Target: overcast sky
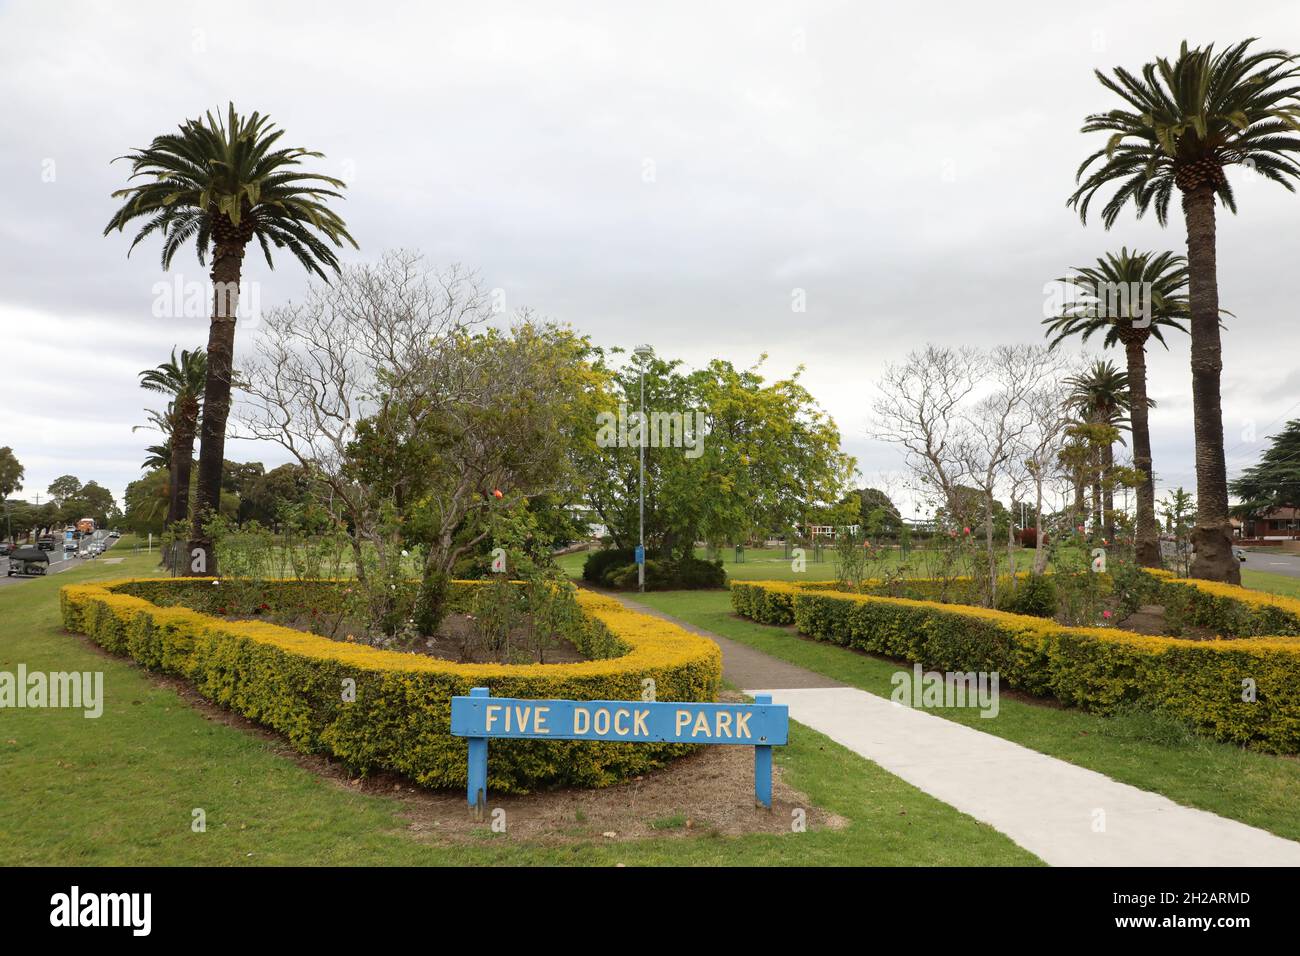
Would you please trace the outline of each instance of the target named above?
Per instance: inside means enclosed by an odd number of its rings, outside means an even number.
[[[209,108],[263,110],[287,131],[284,142],[324,151],[318,168],[349,181],[342,212],[367,261],[398,245],[475,268],[512,308],[527,305],[613,346],[647,343],[696,365],[718,355],[745,366],[767,351],[774,375],[805,364],[805,382],[834,417],[868,478],[900,467],[896,451],[866,439],[873,383],[884,364],[929,341],[956,345],[1040,341],[1044,282],[1121,245],[1185,250],[1181,220],[1164,229],[1126,214],[1110,234],[1064,208],[1078,162],[1100,143],[1077,132],[1085,113],[1114,105],[1091,71],[1176,54],[1179,42],[1226,44],[1247,36],[1300,52],[1300,6],[1292,0],[1230,4],[1220,2],[1057,4],[666,3],[182,3],[0,2],[0,438],[26,466],[25,498],[66,472],[123,492],[155,436],[130,430],[159,399],[138,390],[136,375],[172,349],[206,344],[207,318],[154,318],[157,283],[206,281],[190,247],[163,273],[154,242],[127,256],[129,236],[100,237],[127,170],[110,160]],[[1300,414],[1300,339],[1289,284],[1300,250],[1300,197],[1236,170],[1240,215],[1219,214],[1219,277],[1222,305],[1235,313],[1225,337],[1224,410],[1230,472],[1251,463],[1283,420]],[[1154,457],[1161,488],[1194,484],[1187,342],[1151,353]],[[307,278],[294,260],[282,256],[274,273],[251,253],[245,263],[265,309],[301,295]],[[227,458],[283,462],[273,447],[232,441]],[[240,327],[238,350],[255,348],[256,328]],[[794,289],[806,294],[806,313],[792,311]]]

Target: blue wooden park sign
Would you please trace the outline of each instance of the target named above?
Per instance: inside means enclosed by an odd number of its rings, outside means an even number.
[[[771,704],[770,695],[757,695],[755,704],[620,701],[535,700],[491,697],[487,688],[472,688],[470,696],[452,697],[451,733],[469,739],[468,800],[470,807],[481,813],[486,809],[488,738],[612,741],[642,743],[682,743],[742,745],[755,747],[755,798],[760,805],[771,808],[772,746],[788,742],[788,706]]]

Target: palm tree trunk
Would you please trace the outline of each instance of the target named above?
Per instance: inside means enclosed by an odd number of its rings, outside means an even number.
[[[168,500],[167,523],[169,527],[177,521],[182,520],[185,516],[181,513],[178,498],[178,477],[180,469],[180,454],[177,444],[174,430],[171,439],[172,446],[170,456],[168,483]]]
[[[1240,584],[1240,569],[1232,551],[1223,433],[1220,382],[1222,363],[1218,303],[1214,195],[1209,185],[1182,194],[1188,249],[1192,384],[1197,482],[1197,515],[1192,537],[1195,553],[1190,570],[1191,577]]]
[[[189,497],[193,459],[193,449],[197,424],[194,420],[184,423],[175,440],[179,447],[179,460],[176,468],[178,497],[176,521],[184,521],[189,515]]]
[[[238,291],[242,270],[243,244],[235,241],[216,244],[210,276],[214,285],[214,301],[207,351],[207,363],[196,501],[192,522],[190,550],[192,560],[187,572],[196,575],[216,575],[218,571],[215,552],[206,525],[210,517],[219,511],[226,427],[229,412]]]
[[[1109,546],[1113,546],[1115,537],[1113,474],[1114,468],[1114,445],[1108,442],[1102,449],[1103,461],[1103,518],[1104,536]]]
[[[1125,342],[1131,401],[1131,430],[1134,454],[1134,467],[1144,475],[1136,490],[1135,558],[1138,566],[1156,568],[1161,566],[1159,535],[1155,513],[1155,498],[1149,425],[1149,414],[1144,342],[1139,340]]]
[[[180,468],[180,454],[177,444],[176,428],[174,426],[170,437],[171,449],[168,470],[168,504],[165,531],[170,534],[176,522],[184,520],[184,515],[179,511],[178,479]],[[176,547],[172,546],[165,549],[160,548],[160,565],[174,571]]]

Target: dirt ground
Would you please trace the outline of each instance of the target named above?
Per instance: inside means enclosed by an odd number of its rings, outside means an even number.
[[[462,612],[446,615],[440,625],[438,635],[420,636],[412,646],[388,648],[398,652],[421,654],[457,663],[568,663],[584,661],[588,659],[571,641],[561,636],[549,638],[544,647],[531,646],[531,629],[525,625],[511,629],[507,659],[502,661],[484,646],[471,616]],[[341,621],[333,632],[326,633],[309,618],[275,621],[279,625],[345,642],[364,631],[360,623]],[[226,620],[237,621],[248,620],[267,621],[266,617],[228,616]]]
[[[1131,615],[1117,624],[1118,628],[1146,635],[1168,636],[1165,608],[1159,605],[1142,605]],[[1188,624],[1183,626],[1182,631],[1178,636],[1183,639],[1196,640],[1217,640],[1219,635],[1208,629]]]
[[[203,698],[184,679],[141,670],[154,685],[171,690],[206,718],[257,736],[277,754],[338,787],[397,799],[412,838],[443,843],[480,841],[486,836],[551,845],[598,841],[627,841],[650,837],[691,838],[758,833],[790,834],[796,810],[803,811],[806,830],[839,829],[849,821],[812,805],[807,796],[785,784],[780,766],[774,766],[772,810],[755,807],[753,788],[753,747],[707,746],[658,770],[612,787],[597,789],[567,788],[514,796],[488,794],[488,813],[481,821],[471,816],[464,791],[430,790],[394,773],[354,779],[341,764],[322,756],[301,754],[276,734]],[[72,634],[91,650],[119,661],[84,636]],[[743,701],[743,695],[723,693],[719,700]],[[505,822],[500,836],[493,832],[493,810],[499,824]]]

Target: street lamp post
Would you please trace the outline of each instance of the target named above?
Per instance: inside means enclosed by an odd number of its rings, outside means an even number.
[[[639,475],[639,523],[638,572],[638,589],[643,594],[645,590],[645,548],[644,525],[645,481],[645,448],[648,436],[645,410],[644,375],[646,362],[653,356],[653,349],[648,345],[640,345],[634,351],[639,367],[640,408]]]

